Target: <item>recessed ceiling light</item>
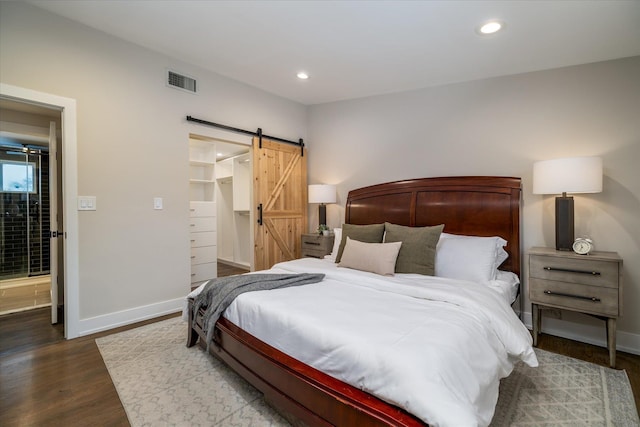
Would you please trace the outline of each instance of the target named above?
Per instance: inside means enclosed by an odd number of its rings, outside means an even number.
[[[490,21],[480,26],[478,30],[479,33],[484,35],[493,34],[497,32],[502,29],[505,25],[501,22],[497,21]]]
[[[302,80],[305,80],[309,78],[309,75],[305,72],[298,72],[297,75],[298,78]]]

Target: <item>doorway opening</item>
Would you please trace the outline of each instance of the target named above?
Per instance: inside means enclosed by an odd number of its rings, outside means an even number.
[[[60,110],[2,98],[0,102],[0,315],[9,314],[52,305],[52,324],[62,320],[63,291],[57,292],[64,286],[61,280],[51,280],[51,274],[61,270],[56,263],[63,260],[58,254],[58,241],[52,238],[51,225],[60,220],[59,216],[52,221],[51,214],[57,210],[61,178],[58,172],[61,168],[50,164],[61,161],[60,156],[56,159],[55,154],[60,143],[61,115]]]
[[[190,206],[191,276],[191,287],[196,286],[204,280],[248,271],[252,268],[251,212],[250,203],[252,170],[251,165],[251,146],[240,142],[199,134],[189,133],[190,190],[189,194]]]

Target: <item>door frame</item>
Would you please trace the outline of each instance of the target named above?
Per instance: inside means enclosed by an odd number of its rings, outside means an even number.
[[[77,195],[77,119],[76,100],[3,83],[0,83],[0,97],[20,102],[24,102],[61,110],[62,134],[62,191],[63,199],[61,208],[63,212],[64,248],[63,260],[64,264],[64,319],[65,339],[71,339],[79,336],[79,258]]]
[[[49,258],[51,307],[51,324],[58,324],[58,319],[59,291],[58,293],[59,282],[58,278],[59,274],[58,264],[59,258],[57,230],[59,230],[58,211],[58,199],[59,195],[58,184],[58,175],[60,171],[58,167],[57,137],[56,122],[51,120],[49,127],[49,211],[50,215],[49,224],[50,235],[49,240],[49,250],[50,254]],[[55,240],[52,236],[56,236]]]
[[[185,121],[186,127],[186,136],[185,140],[188,144],[189,138],[193,135],[232,144],[247,146],[251,155],[253,150],[252,137],[225,130],[202,125],[195,122]],[[250,211],[250,229],[249,234],[250,238],[249,247],[254,248],[254,229],[255,225],[254,214],[254,207],[252,204]],[[254,271],[254,263],[253,250],[251,250],[250,271]],[[253,205],[253,185],[250,185],[250,200]],[[186,156],[188,159],[188,150],[185,150]]]

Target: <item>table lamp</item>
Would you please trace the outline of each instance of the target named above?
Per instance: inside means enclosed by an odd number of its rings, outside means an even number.
[[[563,251],[572,250],[574,239],[574,199],[566,193],[597,193],[602,191],[602,180],[603,172],[602,159],[598,157],[575,157],[573,158],[564,158],[535,162],[533,170],[533,194],[563,194],[555,198],[555,229],[556,249]]]
[[[325,203],[336,203],[336,185],[308,185],[308,203],[319,203],[319,225],[326,225],[326,207]]]

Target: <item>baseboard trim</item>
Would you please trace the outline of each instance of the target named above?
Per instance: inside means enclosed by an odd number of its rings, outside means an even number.
[[[602,327],[580,324],[563,320],[543,317],[542,332],[552,335],[603,347],[606,347],[606,332],[604,321]],[[616,350],[633,354],[640,355],[640,335],[626,332],[618,330],[616,340]],[[525,325],[532,330],[532,316],[530,312],[525,312],[523,318]]]
[[[78,336],[84,336],[103,331],[162,316],[182,311],[184,299],[184,297],[161,302],[103,315],[85,319],[80,319]]]

